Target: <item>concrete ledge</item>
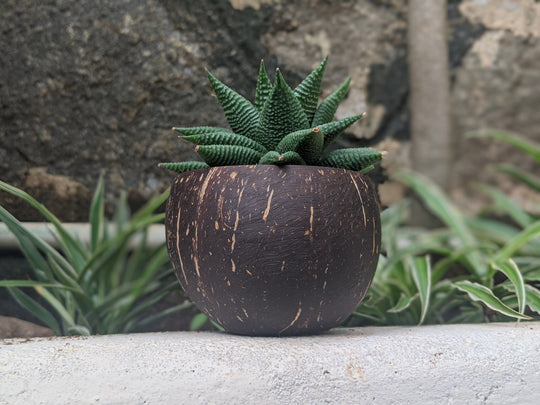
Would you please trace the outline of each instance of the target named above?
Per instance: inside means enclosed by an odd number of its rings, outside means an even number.
[[[0,404],[92,404],[324,404],[390,404],[451,403],[540,404],[540,322],[524,323],[442,326],[337,329],[316,337],[272,338],[252,338],[213,333],[178,332],[69,338],[13,339],[0,341]]]

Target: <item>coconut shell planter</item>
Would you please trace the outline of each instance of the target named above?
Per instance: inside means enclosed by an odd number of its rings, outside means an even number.
[[[380,250],[381,226],[375,188],[365,173],[382,158],[382,153],[368,148],[351,148],[325,153],[325,148],[348,127],[361,118],[363,114],[332,122],[337,106],[347,92],[349,80],[317,106],[326,59],[294,90],[288,87],[278,70],[273,85],[261,63],[254,105],[209,74],[210,82],[217,98],[223,107],[232,130],[210,127],[175,128],[186,140],[194,143],[204,162],[164,163],[160,165],[179,173],[173,183],[166,213],[166,227],[169,256],[181,286],[199,309],[230,333],[258,336],[278,336],[315,334],[339,325],[356,309],[368,290],[376,269]]]

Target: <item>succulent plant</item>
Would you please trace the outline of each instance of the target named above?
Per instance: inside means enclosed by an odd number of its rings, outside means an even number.
[[[322,79],[327,61],[327,57],[293,91],[287,84],[278,68],[273,85],[267,74],[263,60],[260,65],[254,104],[224,84],[209,72],[208,77],[216,98],[222,107],[231,129],[205,126],[186,128],[175,127],[174,130],[182,134],[181,138],[196,145],[195,150],[203,160],[172,163],[160,163],[161,167],[180,173],[187,171],[214,166],[267,164],[283,165],[287,164],[302,165],[327,166],[365,172],[371,170],[374,164],[382,159],[383,153],[367,148],[338,149],[326,154],[325,149],[346,129],[366,114],[359,114],[337,121],[333,121],[334,114],[349,89],[350,77],[338,88],[318,105]]]

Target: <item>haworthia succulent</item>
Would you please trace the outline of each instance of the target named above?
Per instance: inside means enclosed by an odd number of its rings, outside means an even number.
[[[316,69],[312,72],[298,85],[294,91],[294,94],[301,104],[309,123],[312,122],[316,109],[321,91],[321,84],[328,57],[325,57]]]
[[[208,77],[216,97],[223,109],[226,117],[233,132],[247,136],[254,133],[257,127],[259,116],[258,110],[247,100],[242,96],[222,83],[208,71]]]
[[[350,83],[350,77],[345,80],[345,81],[339,88],[322,101],[314,115],[312,122],[312,125],[315,126],[327,123],[332,121],[335,114],[340,103],[343,99],[347,93]]]
[[[178,173],[182,173],[188,171],[211,167],[207,163],[203,162],[193,161],[187,161],[185,162],[179,162],[175,163],[171,162],[167,163],[160,163],[158,166],[169,170]]]
[[[271,93],[273,86],[268,76],[263,62],[265,61],[261,60],[258,77],[256,90],[255,101],[255,106],[258,111],[262,111],[264,104]]]
[[[296,152],[304,159],[307,164],[314,164],[320,159],[324,144],[324,135],[318,126],[314,128],[296,131],[285,136],[276,147],[276,151],[283,153],[290,151]]]
[[[369,148],[352,148],[348,149],[340,149],[332,152],[318,163],[322,166],[326,166],[346,169],[351,170],[360,171],[367,168],[375,163],[379,162],[383,158],[383,153]]]
[[[277,70],[274,86],[272,91],[264,105],[260,118],[256,140],[269,150],[273,150],[282,138],[288,134],[297,130],[309,128],[309,124],[305,114],[300,103],[290,88],[286,83],[280,71]]]
[[[208,79],[232,129],[204,126],[187,128],[179,127],[173,129],[183,134],[182,138],[197,145],[196,150],[205,162],[165,163],[160,166],[179,172],[211,166],[262,164],[274,164],[278,165],[293,164],[298,165],[303,164],[338,167],[365,172],[371,170],[374,164],[382,158],[382,153],[365,148],[338,150],[321,159],[325,148],[348,127],[364,116],[364,114],[355,115],[338,121],[332,121],[340,102],[344,99],[350,84],[350,78],[346,79],[338,88],[317,106],[327,57],[292,91],[277,68],[274,84],[269,78],[262,60],[260,64],[254,104],[221,82],[209,72]]]
[[[231,145],[198,145],[195,150],[208,165],[213,166],[244,165],[256,164],[262,156],[264,154],[255,150],[243,146]]]
[[[206,134],[202,134],[183,136],[182,138],[196,145],[235,145],[247,147],[263,153],[267,152],[266,148],[255,141],[245,136],[226,131],[217,131]]]
[[[360,114],[345,118],[341,120],[337,121],[330,122],[319,126],[321,130],[324,134],[324,146],[326,147],[331,143],[340,135],[350,126],[357,121],[365,116],[365,113]]]
[[[266,154],[259,160],[258,164],[262,165],[267,164],[283,165],[287,164],[298,165],[306,165],[306,163],[301,156],[297,153],[293,151],[289,151],[282,154],[276,151],[271,151]]]
[[[224,128],[207,126],[200,126],[198,127],[173,127],[173,130],[178,132],[184,135],[192,135],[209,134],[217,132],[225,132],[234,133],[234,132]]]

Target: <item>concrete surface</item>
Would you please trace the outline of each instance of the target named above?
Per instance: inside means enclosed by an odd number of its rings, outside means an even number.
[[[185,332],[118,335],[70,338],[15,339],[0,341],[0,404],[326,404],[415,404],[482,403],[505,404],[540,404],[540,322],[475,325],[336,329],[318,337],[272,338],[252,338],[205,332]]]

